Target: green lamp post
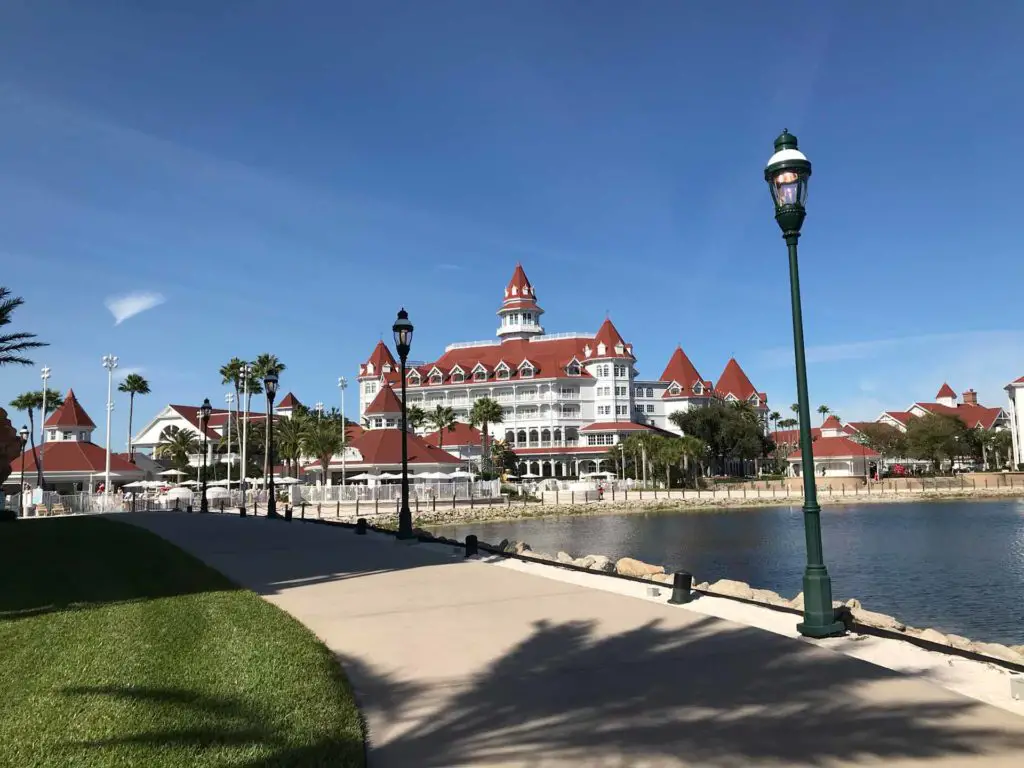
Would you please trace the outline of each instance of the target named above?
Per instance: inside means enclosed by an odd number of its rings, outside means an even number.
[[[784,130],[774,143],[775,152],[768,161],[765,172],[775,209],[775,217],[788,248],[797,387],[804,498],[803,506],[807,555],[807,564],[803,579],[804,593],[804,618],[797,628],[803,636],[819,638],[845,633],[844,623],[837,620],[832,604],[831,580],[824,562],[821,531],[820,508],[817,501],[803,333],[797,246],[801,228],[806,215],[805,207],[811,164],[803,153],[799,151],[796,137]]]

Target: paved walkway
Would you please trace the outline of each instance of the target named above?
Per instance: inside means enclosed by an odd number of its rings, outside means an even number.
[[[1024,766],[1024,719],[919,680],[814,646],[661,603],[617,595],[462,559],[443,546],[398,544],[391,538],[325,526],[216,515],[148,513],[119,517],[160,534],[286,610],[312,629],[341,659],[366,715],[371,739],[370,765],[376,768],[446,768],[454,766],[608,767],[687,766],[1004,766]]]

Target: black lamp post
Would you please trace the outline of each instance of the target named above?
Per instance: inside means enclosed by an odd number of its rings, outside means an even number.
[[[27,426],[23,425],[19,433],[21,444],[21,461],[20,478],[21,492],[19,495],[19,515],[24,517],[25,501],[25,483],[24,479],[25,471],[25,457],[26,447],[29,436],[29,431]]]
[[[398,535],[399,540],[413,538],[411,509],[409,503],[407,425],[406,386],[406,366],[414,328],[408,317],[408,313],[402,308],[399,312],[393,328],[396,349],[400,359],[401,393],[401,415],[402,477]]]
[[[819,506],[817,501],[808,394],[799,279],[797,244],[806,214],[805,208],[811,164],[803,153],[799,151],[796,137],[784,130],[774,143],[775,152],[767,163],[764,174],[769,186],[775,208],[775,217],[788,248],[797,387],[804,498],[803,506],[807,555],[807,564],[803,579],[804,591],[804,621],[797,626],[800,633],[809,637],[826,637],[845,632],[844,624],[836,619],[832,603],[831,579],[824,564]]]
[[[200,513],[208,513],[207,484],[207,433],[209,421],[212,411],[212,407],[207,397],[200,408],[200,422],[203,435],[202,451],[203,449]]]
[[[268,417],[268,442],[267,449],[269,458],[268,463],[269,468],[268,489],[267,512],[268,519],[277,517],[274,478],[274,453],[273,449],[274,443],[273,429],[274,425],[273,412],[273,404],[278,388],[278,377],[276,373],[270,372],[264,378],[264,385],[268,406],[267,411]]]

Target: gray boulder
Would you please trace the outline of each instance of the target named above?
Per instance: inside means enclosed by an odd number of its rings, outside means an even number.
[[[566,564],[574,564],[574,558],[570,555],[564,551],[560,551],[556,554],[556,558],[558,562]]]
[[[658,573],[664,573],[664,567],[660,566],[656,566],[631,558],[622,558],[616,562],[615,567],[616,572],[620,575],[640,578]]]
[[[927,628],[920,632],[919,637],[924,640],[942,645],[951,645],[947,636],[931,628]]]
[[[602,555],[589,555],[582,559],[592,561],[587,567],[588,569],[608,573],[616,571],[616,563],[607,557]]]
[[[747,584],[743,582],[727,579],[721,579],[710,585],[709,591],[720,594],[745,599],[754,599],[754,590]]]

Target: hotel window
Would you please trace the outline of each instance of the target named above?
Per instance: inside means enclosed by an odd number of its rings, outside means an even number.
[[[532,378],[534,374],[534,370],[531,366],[526,366],[520,370],[520,378]]]
[[[566,369],[568,376],[579,376],[581,373],[580,366],[575,363],[570,363]]]
[[[532,313],[525,313],[525,321],[528,322],[532,322]]]
[[[79,433],[79,440],[84,442],[87,438],[87,433],[83,431]]]
[[[646,397],[650,398],[654,396],[654,392],[653,388],[646,388]]]
[[[682,392],[679,386],[675,384],[669,387],[669,394],[674,395],[678,395]]]
[[[599,416],[606,416],[610,415],[610,406],[604,405],[597,407],[597,412]]]
[[[482,370],[478,370],[474,372],[473,377],[474,381],[486,381],[487,375],[486,371]]]
[[[624,397],[628,395],[628,386],[615,386],[615,395],[618,396]]]
[[[71,440],[72,438],[72,432],[68,431],[64,431],[62,437],[63,440]]]
[[[51,440],[56,440],[56,436],[57,434],[56,430],[49,430],[48,433],[48,439]]]
[[[388,428],[394,428],[396,425],[396,420],[390,418],[385,420],[385,426]]]
[[[429,382],[432,385],[438,385],[442,383],[443,379],[442,375],[438,373],[434,373],[430,375]]]
[[[415,385],[419,385],[421,381],[420,375],[415,371],[411,371],[407,379],[410,384]]]
[[[626,366],[616,365],[615,368],[615,377],[627,377],[627,370]]]
[[[502,368],[496,372],[496,378],[500,380],[507,380],[509,377],[509,373],[508,369]]]
[[[383,418],[381,417],[375,417],[373,421],[374,427],[379,428],[383,427]]]
[[[376,384],[372,382],[367,382],[364,386],[364,393],[367,395],[374,395],[376,392]]]
[[[624,416],[628,415],[628,406],[616,406],[616,416]]]
[[[653,404],[647,404],[646,407],[646,413],[651,414],[653,414],[655,410]]]
[[[451,383],[464,383],[464,375],[460,371],[455,373],[451,374]]]

